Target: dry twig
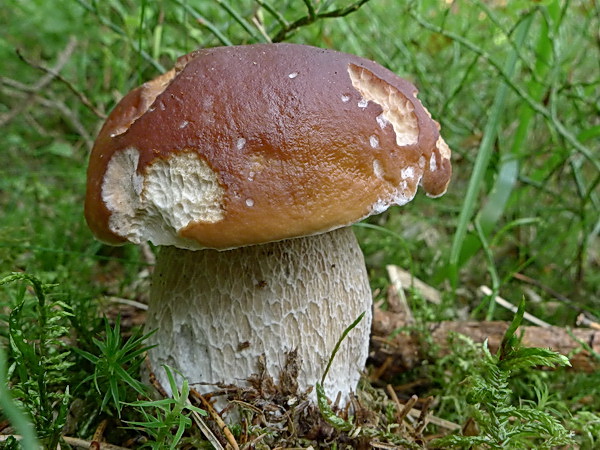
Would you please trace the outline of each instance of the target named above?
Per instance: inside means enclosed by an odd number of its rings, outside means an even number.
[[[20,59],[32,67],[45,72],[51,79],[55,78],[67,86],[67,87],[73,94],[77,96],[83,105],[85,106],[100,119],[105,120],[107,116],[96,108],[90,100],[80,91],[76,89],[70,81],[65,78],[54,68],[48,68],[42,65],[33,62],[28,59],[17,48],[17,54]],[[70,49],[69,53],[63,65],[67,62],[76,45],[76,40],[74,36],[71,36],[67,45],[67,49]]]
[[[25,95],[21,92],[9,91],[8,95],[18,98],[24,103],[28,102],[31,97],[31,102],[37,102],[45,107],[58,110],[66,121],[70,124],[76,133],[80,135],[85,142],[88,149],[91,149],[93,145],[93,140],[87,129],[84,127],[76,116],[64,103],[57,100],[50,100],[38,94],[33,94],[29,96]],[[10,84],[6,81],[10,79],[3,78],[2,80],[3,84]],[[0,117],[0,126],[1,128],[3,118]],[[12,82],[13,85],[19,82]]]
[[[577,320],[576,322],[578,326],[582,326],[590,328],[597,330],[600,330],[600,323],[597,322],[588,318],[584,313],[582,313],[578,315]]]
[[[289,34],[300,28],[311,24],[321,19],[330,18],[337,18],[346,16],[356,11],[370,0],[358,0],[348,6],[339,8],[328,12],[319,12],[315,11],[314,6],[310,0],[304,0],[308,10],[308,14],[291,23],[285,22],[282,28],[271,41],[274,42],[280,42],[287,38]]]
[[[392,386],[391,385],[387,385],[386,389],[397,407],[396,418],[398,424],[402,426],[404,419],[408,416],[418,419],[420,431],[422,431],[427,424],[430,423],[449,430],[457,430],[461,429],[461,426],[457,424],[437,417],[431,414],[428,414],[429,406],[434,398],[432,398],[425,404],[421,410],[412,407],[418,402],[418,397],[414,394],[404,405],[400,402]],[[416,433],[420,432],[417,428]]]
[[[550,324],[538,318],[527,312],[524,312],[523,318],[536,325],[546,328],[551,327]],[[499,296],[495,296],[494,301],[501,306],[515,313],[517,312],[518,308],[516,306]],[[485,295],[492,296],[493,292],[489,287],[485,286],[480,286],[480,291]]]
[[[386,268],[390,277],[390,281],[394,284],[396,279],[404,288],[408,287],[412,287],[419,292],[424,299],[432,303],[437,304],[441,304],[441,295],[439,291],[425,283],[408,272],[395,265],[388,265]]]
[[[192,417],[194,421],[203,434],[216,450],[224,450],[223,446],[212,432],[206,423],[200,415],[196,412],[192,410]]]
[[[55,64],[52,68],[46,70],[46,75],[41,78],[32,86],[28,89],[29,95],[25,101],[21,102],[9,112],[0,117],[0,127],[4,126],[31,106],[35,101],[36,95],[41,91],[54,79],[66,64],[70,58],[76,46],[76,41],[74,37],[71,38],[63,50],[59,55]]]
[[[404,314],[406,323],[409,324],[414,322],[414,318],[404,293],[404,283],[403,283],[401,270],[398,266],[392,265],[388,265],[386,268],[391,284],[388,289],[388,304],[391,310]]]
[[[83,439],[72,437],[66,436],[62,436],[61,439],[71,446],[79,448],[86,449],[94,448],[93,443],[94,445],[95,441],[88,441]],[[103,442],[99,442],[96,447],[100,450],[130,450],[129,448],[107,443]],[[8,438],[12,437],[18,440],[23,438],[19,435],[0,435],[0,442],[5,442]]]
[[[233,435],[221,417],[216,411],[210,402],[205,399],[204,396],[194,389],[190,389],[190,394],[195,400],[199,400],[204,408],[208,411],[211,417],[215,422],[225,437],[231,448],[235,450],[239,450],[239,447]]]

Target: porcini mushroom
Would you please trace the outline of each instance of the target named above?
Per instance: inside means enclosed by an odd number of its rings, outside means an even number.
[[[264,354],[267,372],[277,381],[285,351],[297,350],[300,360],[299,389],[307,389],[320,379],[334,346],[346,327],[365,311],[365,318],[344,340],[325,383],[325,392],[333,398],[340,391],[344,400],[355,388],[367,359],[372,299],[363,257],[349,225],[412,199],[420,184],[431,197],[444,194],[451,175],[450,150],[439,135],[439,127],[416,97],[416,87],[370,60],[334,51],[293,44],[259,44],[198,50],[179,59],[174,69],[128,93],[111,113],[98,136],[90,158],[85,211],[88,224],[98,238],[110,244],[150,242],[164,247],[158,252],[146,327],[159,330],[152,338],[158,346],[149,353],[154,368],[166,363],[178,369],[192,382],[242,384],[255,371],[258,357]]]

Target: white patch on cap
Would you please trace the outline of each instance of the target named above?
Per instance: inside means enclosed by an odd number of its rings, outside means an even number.
[[[377,77],[371,72],[364,68],[351,64],[347,67],[353,85],[361,95],[365,106],[368,101],[372,101],[380,106],[383,110],[382,116],[388,122],[392,124],[396,137],[396,142],[398,146],[414,145],[418,142],[419,131],[417,118],[414,112],[414,108],[412,102],[397,89]],[[383,129],[382,122],[376,118],[378,124]]]
[[[377,136],[375,135],[371,135],[369,138],[369,142],[371,147],[374,148],[374,149],[379,147],[379,140]]]
[[[419,168],[423,169],[425,168],[426,160],[424,156],[420,156],[418,163],[419,167]]]
[[[246,205],[249,207],[253,207],[254,205],[254,200],[251,198],[247,198],[245,201]]]
[[[400,174],[402,179],[413,178],[414,176],[414,168],[411,166],[404,168],[401,170],[401,174]]]
[[[395,205],[402,206],[411,201],[414,197],[422,175],[418,175],[418,179],[413,182],[401,181],[399,185],[395,187],[389,195],[383,198],[378,199],[371,207],[370,215],[374,215],[379,214],[385,211],[390,207]]]
[[[189,125],[189,121],[185,120],[179,125],[180,130],[181,129],[182,129],[188,126]]]
[[[102,186],[102,199],[110,212],[109,227],[112,232],[134,243],[150,241],[156,245],[172,245],[183,248],[197,249],[201,247],[192,241],[179,236],[180,231],[193,222],[213,223],[222,220],[224,216],[223,202],[225,193],[223,187],[219,184],[217,175],[197,153],[189,152],[175,154],[167,159],[158,158],[151,165],[147,166],[143,174],[137,174],[139,151],[133,147],[114,154],[108,164]]]
[[[364,109],[368,106],[368,100],[364,98],[362,98],[357,104],[359,108]]]
[[[350,96],[348,95],[343,95],[342,94],[341,99],[344,103],[346,103],[350,100]]]
[[[378,124],[382,130],[389,124],[389,122],[386,118],[384,114],[382,113],[376,117],[376,120]]]
[[[389,203],[379,199],[378,201],[371,206],[371,211],[370,215],[377,215],[382,213],[387,210],[390,205],[389,204]]]
[[[437,170],[437,166],[436,155],[433,151],[430,158],[429,170],[432,172],[434,172]]]
[[[414,193],[411,195],[403,191],[405,190],[398,189],[391,198],[385,199],[379,199],[376,203],[372,205],[371,210],[371,215],[375,215],[380,214],[387,210],[391,206],[397,205],[398,206],[402,206],[411,201],[414,197]]]
[[[246,139],[244,138],[239,138],[236,143],[236,148],[239,150],[243,149],[246,143]]]
[[[442,137],[440,136],[437,141],[436,143],[436,147],[439,151],[440,154],[442,158],[446,159],[450,159],[451,157],[451,151],[450,149]]]
[[[296,78],[298,76],[298,72],[294,72],[292,73],[291,73],[287,76],[291,79],[293,79]]]

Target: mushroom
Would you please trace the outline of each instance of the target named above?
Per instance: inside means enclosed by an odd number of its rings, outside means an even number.
[[[153,368],[165,363],[177,369],[192,382],[243,384],[257,369],[257,359],[263,354],[267,372],[277,381],[287,351],[296,350],[301,362],[297,380],[299,389],[307,389],[320,380],[337,339],[362,312],[365,317],[342,343],[323,386],[328,396],[346,398],[355,389],[368,354],[372,299],[364,261],[350,224],[411,200],[420,184],[431,197],[444,194],[451,175],[450,150],[440,136],[439,127],[416,97],[416,87],[372,61],[335,51],[294,44],[259,44],[243,46],[202,49],[180,58],[172,70],[128,93],[110,114],[95,143],[89,163],[85,213],[90,228],[100,240],[115,245],[148,241],[159,246],[146,327],[159,330],[151,337],[157,346],[149,354]]]

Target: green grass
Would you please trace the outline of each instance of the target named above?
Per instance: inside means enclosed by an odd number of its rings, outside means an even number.
[[[485,342],[481,349],[482,357],[473,368],[473,372],[464,380],[467,387],[465,396],[471,410],[471,416],[479,428],[478,435],[452,435],[441,439],[437,444],[443,446],[469,448],[480,446],[487,448],[552,448],[573,443],[572,436],[553,414],[552,408],[545,408],[549,395],[547,391],[536,390],[537,402],[524,402],[517,406],[510,401],[513,394],[509,384],[510,378],[520,371],[537,366],[555,367],[569,365],[567,357],[545,349],[521,347],[516,332],[522,321],[526,303],[522,301],[512,322],[505,334],[496,355],[490,353]]]
[[[373,59],[419,86],[420,98],[441,125],[443,135],[453,151],[454,178],[446,196],[436,200],[420,195],[402,209],[396,208],[357,227],[374,289],[386,289],[385,264],[399,264],[444,292],[444,302],[439,308],[411,299],[417,319],[423,322],[457,318],[459,309],[478,319],[510,319],[510,314],[474,293],[483,283],[516,305],[525,296],[530,313],[557,326],[574,326],[578,313],[600,318],[600,49],[594,30],[600,29],[600,4],[596,1],[402,1],[372,0],[363,5],[351,1],[253,0],[232,1],[166,0],[159,2],[125,0],[53,2],[38,0],[8,0],[0,15],[0,279],[18,271],[22,280],[0,287],[0,340],[7,353],[7,364],[1,375],[8,374],[16,410],[2,403],[4,414],[19,428],[21,412],[51,408],[60,417],[61,405],[85,404],[81,419],[75,423],[34,421],[40,439],[51,445],[64,427],[74,436],[89,439],[102,418],[138,422],[171,412],[149,407],[142,416],[131,404],[142,389],[134,374],[139,363],[127,358],[145,346],[138,330],[129,341],[129,328],[114,322],[115,306],[101,301],[106,297],[119,297],[146,302],[148,285],[147,259],[137,247],[110,248],[95,241],[82,218],[87,156],[104,117],[127,90],[171,67],[176,57],[200,47],[282,40],[338,49]],[[600,438],[598,422],[600,385],[597,374],[575,374],[561,369],[547,374],[525,369],[508,382],[515,395],[509,402],[538,402],[530,386],[549,386],[553,415],[586,448],[593,448]],[[442,360],[437,365],[404,375],[406,382],[425,377],[441,402],[438,413],[461,423],[467,416],[468,404],[462,393],[441,386],[459,382],[474,366],[466,358],[462,369]],[[42,359],[52,370],[60,365],[57,356],[76,369],[45,379],[30,364]],[[25,343],[42,341],[33,354],[9,341],[9,330],[23,330]],[[99,368],[92,362],[107,361],[125,348],[125,357]],[[115,442],[125,442],[126,430],[121,428],[111,436]],[[44,311],[57,317],[52,329],[44,317]],[[40,67],[59,69],[60,77],[50,75]],[[40,306],[40,293],[54,307]],[[116,371],[119,385],[107,381]],[[37,373],[35,386],[25,378]],[[112,316],[111,327],[101,317]],[[519,274],[536,282],[526,283]]]

